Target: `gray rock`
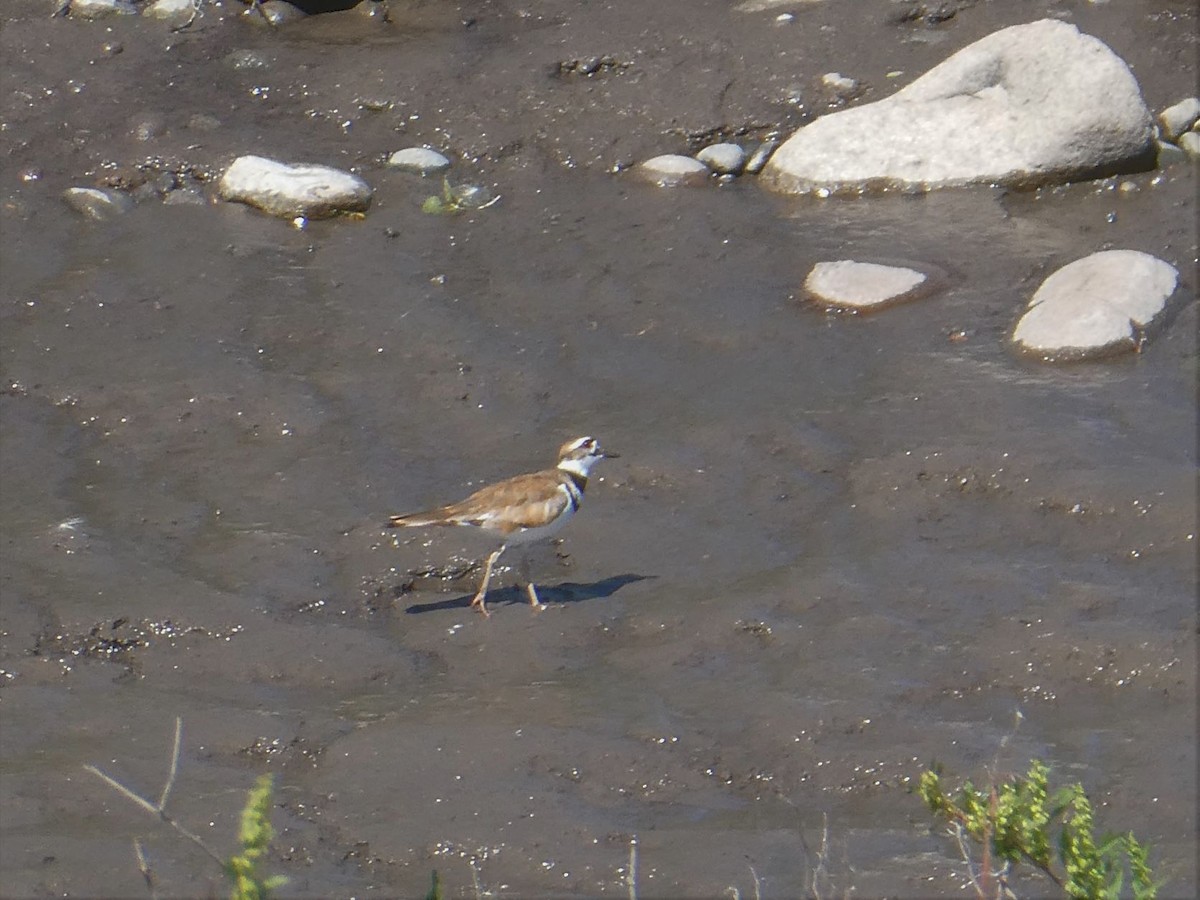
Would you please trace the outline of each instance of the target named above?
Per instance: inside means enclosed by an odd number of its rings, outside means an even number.
[[[266,0],[257,7],[249,7],[243,15],[250,23],[265,26],[281,26],[307,17],[307,13],[298,7],[281,0]]]
[[[99,221],[104,221],[125,213],[133,207],[133,202],[127,195],[95,188],[72,187],[64,191],[63,198],[70,207],[87,218]]]
[[[1046,279],[1029,302],[1028,309],[1014,328],[1013,341],[1019,348],[1039,355],[1048,360],[1089,358],[1138,347],[1142,339],[1142,331],[1161,313],[1177,286],[1178,273],[1170,264],[1144,253],[1130,250],[1112,250],[1093,254],[1064,266]]]
[[[740,174],[745,164],[748,155],[740,146],[734,143],[718,143],[706,147],[696,154],[696,159],[718,174]]]
[[[195,0],[156,0],[143,10],[143,15],[168,21],[173,24],[186,22],[197,14],[197,5]]]
[[[387,161],[388,166],[425,175],[438,174],[450,168],[451,162],[446,156],[434,150],[422,147],[411,147],[399,150],[391,154]]]
[[[668,154],[649,159],[637,166],[637,171],[640,176],[663,187],[672,187],[682,185],[693,185],[707,182],[711,171],[702,163],[690,157],[673,154]]]
[[[1180,148],[1187,154],[1194,159],[1200,156],[1200,134],[1195,131],[1189,131],[1180,136],[1177,143]]]
[[[307,164],[288,164],[257,156],[243,156],[234,161],[221,177],[218,188],[221,197],[226,200],[246,203],[270,214],[286,218],[305,217],[311,219],[330,217],[341,213],[366,211],[371,202],[372,190],[362,179],[352,174],[327,166]]]
[[[1178,163],[1188,160],[1188,155],[1181,147],[1176,144],[1160,140],[1156,141],[1157,159],[1157,166],[1160,168],[1166,168]]]
[[[866,310],[913,298],[918,295],[927,278],[924,273],[908,268],[845,260],[817,263],[807,276],[804,287],[811,297],[827,305],[847,309]]]
[[[136,15],[138,11],[136,6],[128,0],[70,0],[69,11],[72,17],[91,19],[99,18],[111,15]]]
[[[772,137],[763,141],[750,156],[744,167],[744,174],[758,174],[764,167],[781,143],[777,138]]]
[[[1136,81],[1125,64],[1100,41],[1061,21],[1044,20],[1000,30],[960,51],[888,99],[827,115],[799,130],[775,153],[762,174],[771,186],[786,192],[856,191],[866,187],[933,187],[981,183],[1040,183],[1109,174],[1134,164],[1149,166],[1153,160],[1153,126]]]
[[[1200,119],[1200,98],[1189,97],[1161,111],[1157,118],[1162,135],[1166,140],[1174,142],[1182,135],[1194,127]]]

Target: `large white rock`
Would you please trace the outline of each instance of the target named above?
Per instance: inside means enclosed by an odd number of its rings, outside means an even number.
[[[1076,359],[1101,355],[1138,346],[1141,332],[1163,309],[1176,288],[1179,273],[1171,265],[1148,254],[1130,250],[1112,250],[1093,254],[1064,266],[1048,277],[1030,300],[1028,309],[1016,326],[1012,339],[1020,348],[1050,358]]]
[[[844,260],[817,263],[806,278],[805,288],[809,295],[820,302],[845,309],[864,310],[914,298],[928,278],[924,273],[909,268]]]
[[[973,183],[1040,183],[1109,174],[1131,165],[1153,167],[1152,119],[1130,69],[1104,43],[1061,21],[1045,20],[1003,29],[961,50],[888,99],[827,115],[799,130],[777,150],[762,174],[774,188],[797,194],[821,189],[851,191],[866,187],[949,186]]]
[[[365,211],[370,206],[372,191],[365,181],[354,175],[328,166],[308,164],[288,164],[261,157],[249,155],[236,159],[220,178],[219,187],[220,196],[226,200],[246,203],[276,216],[293,218],[301,216],[312,219],[330,217],[341,213]]]

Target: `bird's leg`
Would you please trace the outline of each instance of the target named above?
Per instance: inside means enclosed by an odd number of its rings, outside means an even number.
[[[526,586],[526,591],[530,601],[531,606],[536,610],[540,610],[546,608],[540,601],[535,586],[530,577],[530,562],[527,554],[522,560],[520,566],[520,574]]]
[[[481,583],[477,592],[471,603],[471,607],[477,607],[484,616],[490,616],[485,604],[485,600],[494,565],[506,548],[503,545],[489,556]]]
[[[527,593],[529,597],[531,605],[535,610],[541,610],[547,608],[540,601],[534,585],[532,582],[528,582],[526,586]]]

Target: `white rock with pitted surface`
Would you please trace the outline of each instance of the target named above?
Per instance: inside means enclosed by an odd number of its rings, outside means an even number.
[[[1066,181],[1117,172],[1132,167],[1154,166],[1153,122],[1136,81],[1126,64],[1098,39],[1055,19],[1002,29],[966,47],[887,99],[823,116],[797,132],[780,147],[761,174],[770,186],[785,192],[852,191],[876,187],[938,187],[982,183],[1018,184]]]

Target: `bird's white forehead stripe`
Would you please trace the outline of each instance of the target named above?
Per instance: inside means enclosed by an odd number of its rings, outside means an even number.
[[[578,439],[570,444],[567,449],[571,450],[577,449],[594,440],[589,435]]]

